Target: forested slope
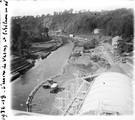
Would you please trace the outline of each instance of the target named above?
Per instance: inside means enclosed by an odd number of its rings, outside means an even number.
[[[96,28],[100,28],[104,34],[113,36],[120,35],[118,36],[128,37],[132,35],[133,35],[133,11],[132,9],[128,9],[122,8],[124,9],[118,9],[110,11],[93,12],[87,11],[80,11],[77,13],[73,13],[72,10],[66,11],[59,13],[55,13],[52,17],[52,22],[50,25],[50,29],[54,29],[52,30],[58,29],[60,28],[65,30],[68,33],[74,33],[78,34],[81,33],[85,34],[86,33],[90,33]]]
[[[64,33],[69,34],[71,33],[76,34],[91,34],[95,28],[97,28],[101,29],[101,33],[104,35],[114,36],[118,35],[122,37],[126,42],[131,43],[133,42],[133,17],[134,19],[133,13],[133,9],[129,9],[123,8],[122,9],[118,9],[109,11],[93,12],[89,11],[80,11],[73,13],[73,9],[69,10],[66,10],[62,12],[56,12],[52,15],[49,14],[35,17],[33,16],[14,17],[12,18],[11,39],[11,43],[12,41],[11,47],[14,52],[17,48],[20,52],[19,47],[22,49],[26,49],[26,50],[30,48],[30,43],[33,42],[48,41],[49,39],[48,32],[49,30],[53,30],[55,31],[61,29]],[[44,37],[42,36],[44,33]]]

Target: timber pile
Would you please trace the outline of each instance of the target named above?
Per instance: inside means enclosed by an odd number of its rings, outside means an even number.
[[[33,63],[29,63],[31,62],[26,61],[26,59],[21,57],[18,57],[12,60],[11,61],[11,81],[15,80],[17,78],[22,74],[25,72],[35,64]]]

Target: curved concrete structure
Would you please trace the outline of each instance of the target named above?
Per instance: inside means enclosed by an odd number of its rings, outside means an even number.
[[[126,115],[133,114],[133,105],[132,84],[132,80],[125,75],[120,73],[110,72],[106,72],[108,73],[104,73],[97,77],[94,82],[79,112],[79,114],[84,115],[97,115],[95,114],[102,115],[115,115],[113,114],[120,115]]]

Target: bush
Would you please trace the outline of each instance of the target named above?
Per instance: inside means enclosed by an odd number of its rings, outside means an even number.
[[[84,45],[84,49],[87,50],[88,49],[92,49],[96,47],[97,45],[98,47],[99,41],[96,39],[92,39],[91,41]]]
[[[119,54],[122,54],[126,52],[129,53],[133,51],[133,37],[130,37],[126,38],[122,40],[118,41],[118,43],[117,50]]]

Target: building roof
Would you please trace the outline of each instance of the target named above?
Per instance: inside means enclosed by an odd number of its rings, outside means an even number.
[[[99,33],[100,31],[100,29],[96,28],[94,29],[94,33]]]
[[[118,40],[122,40],[123,39],[119,36],[114,36],[116,37],[112,38],[112,45],[113,45],[117,44]]]
[[[112,72],[108,72],[102,74],[96,78],[84,102],[81,109],[80,108],[79,114],[83,114],[81,115],[88,114],[92,114],[93,112],[97,114],[99,113],[100,115],[103,111],[110,112],[115,112],[121,114],[127,115],[128,114],[132,114],[133,112],[132,108],[133,106],[132,89],[132,83],[131,79],[126,76],[126,75],[119,73]]]
[[[102,36],[100,39],[100,41],[108,41],[112,38],[109,36]]]
[[[83,51],[83,47],[76,47],[75,46],[74,51]]]
[[[51,88],[55,88],[59,86],[58,85],[57,83],[53,83],[51,86]]]

